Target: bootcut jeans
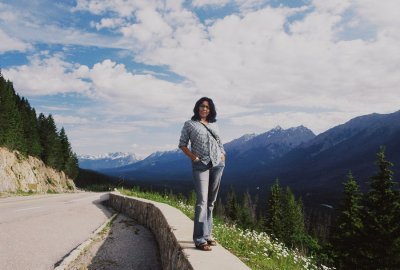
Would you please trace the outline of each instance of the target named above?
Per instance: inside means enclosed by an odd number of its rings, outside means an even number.
[[[196,246],[206,242],[207,240],[211,240],[212,235],[213,217],[213,210],[215,202],[217,198],[218,192],[223,171],[226,163],[222,161],[217,166],[212,166],[210,162],[207,166],[201,162],[192,163],[194,185],[196,194],[196,199],[194,223],[193,240]]]

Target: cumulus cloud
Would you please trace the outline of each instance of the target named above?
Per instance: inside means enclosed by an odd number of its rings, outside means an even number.
[[[18,39],[11,37],[5,33],[5,32],[0,29],[0,42],[1,40],[0,47],[0,53],[3,53],[9,51],[25,51],[31,47],[30,45]]]
[[[106,28],[116,29],[115,28],[119,27],[124,24],[124,20],[120,18],[102,18],[100,22],[99,23],[93,22],[92,21],[91,26],[96,28],[98,30]]]
[[[82,93],[90,90],[90,84],[82,79],[80,74],[88,67],[77,64],[72,64],[63,60],[61,55],[56,55],[52,56],[46,55],[35,55],[30,58],[30,63],[27,65],[23,65],[6,69],[4,69],[4,75],[9,79],[13,81],[18,92],[24,96],[30,96],[51,95],[72,92]]]
[[[31,57],[29,65],[24,65],[6,69],[4,69],[4,75],[8,78],[13,81],[15,86],[19,93],[26,96],[51,95],[61,93],[76,92],[81,93],[89,90],[90,85],[81,78],[79,74],[81,70],[86,68],[85,66],[75,65],[64,61],[60,55],[56,55],[51,57],[40,55],[36,55]]]
[[[89,123],[89,120],[85,118],[73,116],[56,114],[52,116],[53,117],[56,123],[60,126],[70,125],[81,124],[85,124]]]
[[[302,13],[304,9],[266,7],[239,15],[230,15],[205,25],[195,19],[183,25],[173,24],[175,14],[163,14],[164,19],[174,31],[163,31],[165,35],[149,36],[145,39],[139,37],[140,29],[147,33],[152,33],[139,24],[132,25],[137,31],[132,34],[137,36],[139,42],[143,40],[143,50],[136,58],[146,63],[168,66],[174,72],[188,79],[203,93],[214,96],[226,104],[237,104],[237,107],[250,107],[272,104],[292,106],[320,107],[335,111],[353,111],[362,112],[368,101],[377,100],[370,110],[385,111],[395,110],[397,106],[392,98],[396,91],[400,76],[397,67],[399,51],[396,44],[396,35],[380,35],[387,28],[381,28],[373,41],[360,39],[341,40],[339,34],[346,23],[345,12],[351,9],[364,13],[368,12],[352,1],[333,1],[327,4],[323,1],[312,1],[313,8],[304,14],[302,19],[291,21],[290,16]],[[392,26],[397,25],[396,21],[390,20]],[[386,94],[383,98],[380,93],[384,89]]]
[[[167,121],[171,118],[175,117],[181,113],[181,109],[186,109],[188,100],[191,100],[193,95],[196,93],[196,89],[187,82],[180,84],[173,83],[159,79],[150,74],[137,74],[127,71],[124,65],[108,60],[104,60],[103,62],[95,64],[89,71],[87,76],[92,82],[92,86],[95,90],[93,94],[95,98],[99,98],[110,105],[109,109],[115,111],[116,107],[121,114],[140,115],[151,115],[155,121],[157,117],[162,117]]]
[[[193,6],[196,7],[211,6],[223,6],[230,2],[230,0],[193,0],[192,3]]]

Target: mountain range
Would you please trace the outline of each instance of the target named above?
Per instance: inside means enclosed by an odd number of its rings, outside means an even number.
[[[97,170],[120,167],[127,165],[132,164],[138,161],[137,156],[133,153],[113,152],[114,153],[109,153],[102,155],[97,156],[91,155],[79,155],[78,157],[79,167],[84,169]]]
[[[278,178],[282,186],[288,186],[307,203],[313,203],[336,204],[341,195],[343,188],[342,183],[346,181],[346,175],[351,172],[364,190],[368,180],[377,170],[375,163],[377,153],[382,145],[386,148],[386,155],[389,160],[394,163],[395,179],[399,177],[400,159],[400,111],[389,114],[373,114],[357,117],[343,124],[332,128],[316,136],[312,131],[303,126],[286,129],[279,127],[258,135],[254,134],[247,134],[224,145],[227,155],[227,161],[223,178],[222,193],[231,185],[240,191],[248,190],[254,194],[259,194],[261,198],[265,197],[271,184]],[[172,187],[176,187],[180,183],[191,183],[191,162],[178,148],[177,150],[155,153],[144,159],[128,165],[116,168],[100,170],[107,174],[124,178],[131,181],[140,181],[158,183]]]

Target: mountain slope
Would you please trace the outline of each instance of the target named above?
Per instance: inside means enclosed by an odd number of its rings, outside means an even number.
[[[300,127],[292,128],[285,130],[280,127],[275,128],[259,135],[245,135],[224,145],[227,155],[227,166],[224,173],[229,176],[247,170],[261,164],[265,164],[283,155],[298,145],[315,137],[312,131],[302,126]],[[102,172],[116,176],[124,177],[132,179],[169,180],[191,180],[191,164],[187,157],[182,153],[180,149],[164,152],[156,152],[143,160],[127,166],[113,169],[101,170]]]
[[[226,175],[236,174],[230,177],[235,177],[235,175],[251,170],[260,166],[264,166],[274,160],[278,159],[294,148],[301,144],[309,141],[315,137],[315,134],[310,130],[303,126],[290,128],[285,130],[278,126],[276,128],[261,134],[253,136],[246,140],[242,140],[241,144],[238,144],[236,140],[226,144],[225,148],[227,152],[227,159],[229,162],[225,171]]]
[[[135,155],[136,154],[130,153],[115,152],[113,153],[108,153],[104,155],[98,156],[84,155],[78,156],[79,163],[79,167],[85,169],[97,170],[102,169],[109,168],[113,168],[125,166],[137,162],[138,160]]]
[[[144,159],[129,165],[116,168],[102,169],[98,171],[109,175],[136,180],[166,180],[164,179],[173,180],[189,180],[191,176],[190,162],[180,149],[174,149],[176,150],[161,152],[156,152]]]
[[[385,146],[387,158],[395,164],[394,170],[399,180],[400,166],[400,155],[398,151],[400,147],[400,111],[390,114],[374,114],[357,117],[342,125],[337,126],[319,135],[312,140],[299,146],[268,166],[260,167],[258,171],[252,175],[253,184],[261,185],[266,188],[278,177],[284,185],[290,185],[297,193],[301,194],[307,200],[335,203],[340,196],[343,188],[342,183],[346,180],[346,176],[350,170],[364,189],[366,182],[377,170],[375,165],[376,155],[381,146]]]

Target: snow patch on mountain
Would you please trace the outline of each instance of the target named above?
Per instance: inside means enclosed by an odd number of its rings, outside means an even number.
[[[107,153],[99,155],[79,155],[78,158],[80,167],[86,169],[90,169],[95,170],[99,169],[112,168],[120,167],[128,165],[135,163],[139,160],[134,153],[122,152],[110,152],[112,153]]]

